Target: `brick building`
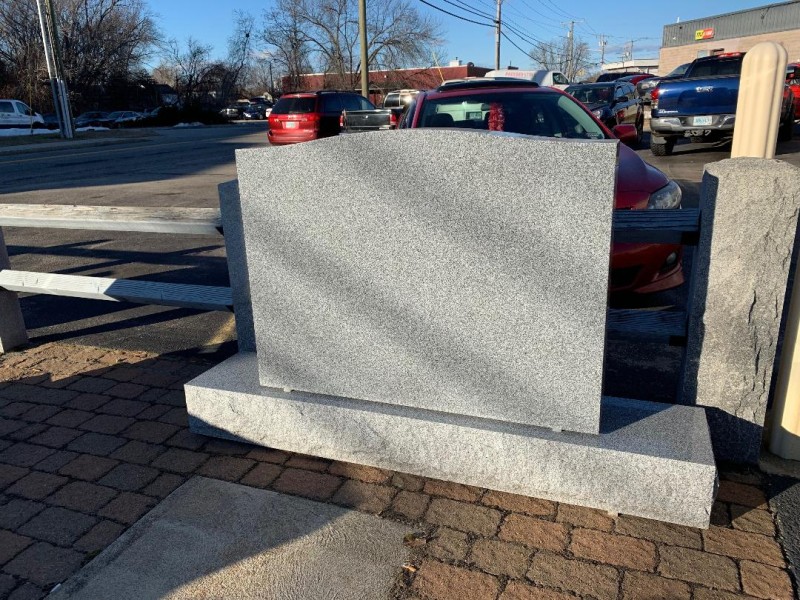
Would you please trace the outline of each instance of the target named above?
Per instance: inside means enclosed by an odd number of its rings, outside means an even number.
[[[447,67],[433,67],[370,71],[369,75],[370,85],[370,95],[373,102],[379,103],[389,91],[400,89],[430,89],[436,87],[446,80],[470,77],[481,77],[492,69],[476,66],[471,62],[464,64],[457,60],[453,60]],[[283,92],[304,91],[327,89],[344,89],[351,88],[360,92],[360,75],[355,75],[349,80],[342,81],[340,76],[322,73],[302,74],[300,85],[293,90],[288,77],[283,78]]]
[[[782,44],[788,50],[790,62],[800,61],[800,0],[768,5],[761,7],[683,22],[676,23],[664,26],[662,46],[660,53],[659,73],[668,73],[676,67],[699,57],[725,52],[745,51],[761,41],[774,41]]]

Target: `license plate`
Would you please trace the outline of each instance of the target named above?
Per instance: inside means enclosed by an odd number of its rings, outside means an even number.
[[[712,124],[712,116],[697,116],[693,118],[693,126],[707,126]]]
[[[299,125],[297,121],[287,121],[285,122],[284,123],[284,127],[290,129],[294,128],[298,128],[298,124]]]

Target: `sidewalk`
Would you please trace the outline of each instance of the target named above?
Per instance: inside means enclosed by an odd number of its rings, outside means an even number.
[[[723,470],[711,528],[705,531],[525,497],[194,435],[189,432],[182,385],[212,365],[194,360],[55,343],[0,356],[0,598],[40,598],[91,559],[188,478],[199,475],[349,507],[407,525],[415,556],[395,585],[394,598],[475,600],[660,599],[732,600],[749,598],[792,599],[794,595],[780,538],[766,494],[768,477],[752,469]]]

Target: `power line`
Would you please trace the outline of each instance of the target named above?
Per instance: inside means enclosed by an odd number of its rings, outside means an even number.
[[[560,13],[568,18],[573,19],[578,19],[575,15],[568,13],[559,7],[551,0],[546,0],[548,4],[552,5],[556,12]],[[544,6],[542,0],[538,2]]]
[[[487,18],[494,21],[494,17],[493,16],[473,8],[463,2],[447,0],[440,0],[455,7],[481,17]]]
[[[553,19],[553,18],[541,12],[534,8],[525,0],[520,0],[521,3],[531,11],[536,14],[545,19],[555,22],[559,22],[560,18]]]
[[[526,15],[521,11],[517,8],[513,6],[507,6],[508,10],[512,11],[517,14],[518,18],[524,19],[539,26],[539,27],[551,29],[560,32],[562,27],[543,23],[539,20],[534,19]]]
[[[527,56],[529,56],[528,52],[524,50],[511,39],[505,32],[501,31],[501,35],[510,43],[521,52]]]
[[[466,18],[448,11],[431,3],[426,0],[418,0],[422,3],[434,9],[456,18],[468,22],[478,25],[489,27],[494,27],[494,24],[487,23],[481,22]]]

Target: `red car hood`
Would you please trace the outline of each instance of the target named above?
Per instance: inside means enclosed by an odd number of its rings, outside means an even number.
[[[620,143],[617,170],[616,208],[621,209],[638,208],[642,209],[646,208],[648,198],[651,193],[665,186],[669,180],[662,172],[644,161],[630,148]]]

